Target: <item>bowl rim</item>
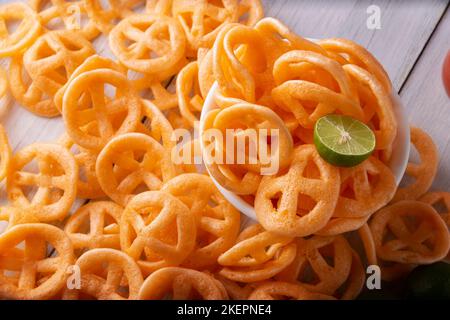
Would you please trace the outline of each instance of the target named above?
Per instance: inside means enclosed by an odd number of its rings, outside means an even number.
[[[409,125],[404,106],[397,92],[391,92],[391,100],[393,103],[393,110],[397,120],[397,134],[393,144],[393,150],[391,158],[388,165],[394,174],[397,186],[399,185],[405,173],[409,158],[410,150],[410,134]],[[240,196],[220,185],[216,179],[211,175],[208,166],[204,165],[208,174],[217,188],[222,194],[235,208],[248,217],[254,220],[257,220],[256,214],[254,208],[240,197]],[[218,83],[214,82],[204,102],[200,117],[199,129],[200,147],[203,160],[204,158],[203,153],[205,148],[202,139],[205,120],[207,113],[212,110],[219,108],[216,104],[214,98],[215,94],[218,89]]]

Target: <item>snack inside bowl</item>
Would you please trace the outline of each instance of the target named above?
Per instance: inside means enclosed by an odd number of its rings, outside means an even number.
[[[388,165],[395,177],[398,186],[405,172],[408,161],[410,149],[410,132],[405,111],[399,96],[395,91],[392,96],[394,111],[397,121],[397,134],[394,141],[392,155]],[[208,166],[205,167],[214,183],[219,190],[230,203],[237,209],[248,217],[252,219],[256,220],[256,214],[253,206],[246,202],[242,197],[220,185],[219,183],[209,171]],[[205,100],[200,117],[199,136],[202,137],[204,130],[206,115],[213,110],[219,108],[215,102],[215,94],[218,88],[218,83],[216,82],[211,88]],[[200,139],[200,143],[202,151],[204,150],[203,139]]]

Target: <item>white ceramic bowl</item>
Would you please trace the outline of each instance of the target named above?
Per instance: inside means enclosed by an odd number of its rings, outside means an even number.
[[[398,129],[396,138],[394,142],[392,155],[389,166],[396,178],[397,185],[399,184],[405,172],[408,161],[410,149],[410,135],[409,126],[403,105],[398,94],[394,92],[393,97],[393,105],[398,124]],[[238,195],[226,189],[219,184],[210,173],[206,165],[206,169],[210,175],[215,185],[224,196],[234,207],[247,216],[252,219],[257,220],[254,208],[246,202]],[[204,122],[207,113],[212,110],[218,108],[214,100],[214,95],[218,87],[217,81],[211,88],[205,100],[201,114],[199,130],[199,137],[202,137]],[[200,139],[200,144],[203,153],[204,148],[202,139]]]

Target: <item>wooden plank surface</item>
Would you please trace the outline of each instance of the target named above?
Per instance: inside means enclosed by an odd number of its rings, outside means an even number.
[[[433,189],[438,190],[450,190],[450,136],[449,132],[450,122],[450,99],[445,92],[441,76],[443,63],[445,56],[450,49],[450,9],[448,9],[438,27],[400,93],[403,102],[407,110],[411,124],[425,129],[433,138],[436,143],[441,156],[439,170],[433,185]]]

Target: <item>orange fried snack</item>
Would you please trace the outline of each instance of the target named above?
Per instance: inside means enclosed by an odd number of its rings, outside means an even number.
[[[277,281],[272,281],[270,282],[266,282],[256,287],[249,297],[249,300],[335,300],[332,296],[324,295],[326,294],[314,293],[310,292],[305,288],[301,285],[292,283]]]
[[[404,187],[400,187],[394,197],[393,202],[404,200],[415,200],[427,192],[431,185],[437,172],[439,157],[437,148],[430,136],[419,128],[411,127],[411,142],[419,153],[420,163],[409,162],[406,171],[406,175],[415,178],[414,182]]]
[[[214,274],[214,276],[222,285],[225,289],[227,293],[227,294],[231,300],[248,300],[249,297],[254,290],[254,288],[255,284],[250,283],[248,284],[244,284],[233,281],[228,279],[224,277],[219,274]]]
[[[215,79],[219,85],[220,91],[224,96],[244,100],[249,103],[256,103],[260,96],[257,96],[257,88],[260,95],[269,90],[263,87],[271,85],[271,78],[263,48],[263,39],[256,29],[236,24],[231,24],[224,27],[219,33],[213,48],[213,70]],[[236,49],[241,47],[241,51]]]
[[[163,299],[180,300],[194,299],[207,300],[222,300],[227,298],[224,294],[224,289],[221,284],[208,274],[191,269],[187,269],[178,267],[167,267],[156,271],[149,276],[145,281],[140,290],[139,295],[139,300],[159,300]]]
[[[159,269],[169,266],[176,266],[182,263],[194,249],[196,237],[196,222],[188,207],[175,197],[167,193],[156,191],[148,191],[135,196],[127,205],[122,215],[120,225],[120,235],[121,249],[137,261],[143,273],[147,275]]]
[[[169,193],[181,200],[190,210],[191,214],[197,219],[197,236],[196,245],[193,252],[186,259],[182,265],[191,268],[199,269],[215,265],[218,257],[234,245],[240,228],[240,214],[222,195],[208,176],[194,173],[190,174],[183,174],[172,179],[165,183],[161,191]]]
[[[300,125],[308,129],[312,129],[315,123],[320,117],[337,112],[362,120],[364,116],[361,108],[356,102],[339,93],[334,92],[326,87],[320,85],[309,81],[299,80],[290,80],[276,87],[272,92],[272,96],[279,107],[288,112],[291,112]]]
[[[219,31],[228,23],[237,21],[238,17],[238,8],[237,1],[225,1],[218,3],[208,0],[200,0],[195,2],[183,0],[173,0],[172,7],[172,16],[177,19],[183,30],[186,35],[188,46],[187,54],[191,56],[196,56],[197,49],[204,47],[211,48],[217,37]]]
[[[429,192],[422,196],[419,200],[419,201],[424,202],[431,205],[436,209],[443,219],[447,224],[450,228],[450,193],[441,191],[442,192]],[[441,203],[445,208],[442,211],[437,208]]]
[[[35,143],[24,148],[14,155],[7,177],[6,186],[8,198],[14,205],[35,209],[39,222],[48,222],[56,220],[62,220],[68,213],[76,197],[78,172],[78,166],[72,154],[65,148],[56,144],[51,144]],[[26,167],[35,160],[37,163],[37,173],[31,172]],[[35,188],[35,194],[25,192],[30,188]]]
[[[37,84],[32,80],[30,75],[26,71],[23,64],[23,55],[18,55],[13,57],[12,57],[9,70],[9,78],[11,94],[20,105],[33,113],[43,117],[55,117],[59,115],[59,111],[55,107],[52,97],[46,96],[42,90],[38,88]]]
[[[92,71],[98,69],[110,69],[121,73],[125,75],[126,69],[122,66],[115,62],[110,59],[95,54],[86,58],[83,63],[76,68],[70,76],[67,81],[56,93],[53,100],[55,105],[59,112],[62,112],[63,98],[68,85],[71,81],[79,75],[83,73],[88,71]],[[88,104],[90,102],[86,99],[89,98],[84,94],[82,99],[84,103]]]
[[[305,50],[319,53],[326,56],[326,51],[317,44],[293,33],[290,29],[278,20],[270,17],[266,17],[260,21],[255,25],[255,29],[257,30],[264,40],[263,45],[263,51],[267,56],[267,61],[269,69],[271,73],[276,60],[283,54],[292,50]]]
[[[325,226],[333,214],[338,198],[340,182],[339,169],[328,164],[320,157],[313,145],[301,145],[294,150],[294,157],[287,173],[274,176],[267,176],[263,178],[256,194],[255,203],[255,210],[258,220],[266,230],[293,237],[306,236],[315,233]]]
[[[15,3],[10,3],[0,6],[0,58],[2,58],[16,55],[20,53],[30,45],[38,35],[41,30],[41,26],[38,19],[37,15],[27,4],[19,2],[13,2]],[[17,28],[11,33],[9,31],[7,27],[8,23],[14,21],[20,21],[20,22]]]
[[[73,155],[78,165],[79,171],[77,181],[77,197],[87,199],[94,199],[106,196],[100,186],[96,175],[95,168],[97,157],[97,153],[83,148],[75,144],[67,134],[64,134],[58,141],[61,145],[68,149]]]
[[[95,51],[91,43],[85,38],[81,32],[72,30],[60,30],[46,33],[37,39],[29,49],[25,53],[23,57],[23,64],[33,82],[33,86],[40,90],[46,96],[53,97],[60,88],[65,85],[68,79],[78,66],[82,64],[87,58],[95,53]],[[53,105],[52,115],[57,112],[56,107]]]
[[[77,260],[76,265],[80,268],[81,282],[81,288],[75,293],[81,293],[100,300],[136,300],[138,297],[138,293],[143,282],[143,278],[139,267],[134,260],[124,253],[118,250],[103,248],[96,248],[85,253]]]
[[[264,174],[264,170],[280,170],[288,166],[292,157],[293,149],[293,144],[291,136],[287,128],[277,114],[267,107],[245,103],[241,103],[218,111],[214,110],[209,113],[205,125],[205,132],[202,138],[205,143],[205,163],[213,177],[224,187],[240,194],[250,194],[255,192],[260,179],[260,175]],[[208,129],[217,129],[226,139],[210,139]],[[252,184],[244,183],[248,179]],[[276,136],[273,141],[269,137]],[[272,142],[270,145],[267,140]],[[217,158],[222,155],[221,159]]]
[[[163,181],[167,181],[174,176],[174,169],[164,148],[155,140],[151,137],[147,135],[139,133],[128,133],[113,138],[103,149],[98,156],[96,164],[96,172],[99,183],[103,191],[112,199],[120,205],[125,206],[134,195],[136,191],[140,186],[144,185],[147,190],[157,190],[161,188]]]
[[[260,0],[238,0],[238,22],[245,25],[249,26],[253,26],[260,20],[264,17],[264,9]]]
[[[64,226],[64,230],[71,240],[73,244],[74,249],[84,249],[107,248],[120,249],[119,225],[123,208],[111,201],[100,201],[96,202],[91,202],[79,208],[76,212],[71,215]]]
[[[354,218],[342,217],[338,217],[332,216],[328,222],[325,227],[314,233],[317,235],[324,236],[333,236],[357,230],[366,223],[370,219],[370,215]]]
[[[333,237],[323,237],[317,236],[307,239],[298,238],[297,243],[297,255],[293,263],[276,276],[276,280],[298,283],[305,287],[308,291],[317,292],[329,295],[334,295],[339,288],[346,282],[350,274],[352,263],[352,249],[344,237],[340,235]]]
[[[132,14],[134,8],[140,4],[141,0],[108,0],[104,1],[98,0],[84,0],[86,11],[89,17],[93,22],[98,30],[105,34],[109,33],[113,27],[116,20],[127,16]]]
[[[0,281],[0,298],[13,299],[35,300],[48,299],[57,294],[66,284],[68,267],[73,264],[74,260],[72,244],[70,240],[64,232],[58,228],[52,225],[37,223],[28,223],[14,226],[4,233],[0,235],[0,268],[1,272]],[[47,248],[50,244],[55,250],[52,256],[47,256]],[[24,243],[23,248],[17,245]]]
[[[113,137],[125,133],[133,131],[137,128],[141,115],[141,104],[139,99],[132,88],[130,83],[122,73],[108,69],[97,69],[90,71],[84,72],[80,74],[69,83],[63,97],[63,117],[67,132],[74,142],[84,148],[98,151]],[[106,91],[106,85],[115,87],[115,93],[110,97],[111,93]],[[84,95],[89,95],[89,102],[79,100]],[[92,123],[91,127],[89,131],[85,128]]]
[[[397,187],[394,175],[388,167],[382,162],[374,157],[371,157],[359,165],[351,168],[340,168],[341,184],[340,194],[333,217],[359,218],[368,216],[387,204],[393,197]]]
[[[450,238],[447,226],[437,212],[429,205],[425,203],[417,201],[405,201],[397,202],[380,210],[375,214],[370,222],[370,227],[373,237],[378,257],[386,261],[390,261],[405,264],[429,264],[443,259],[448,253],[450,246]]]
[[[290,264],[295,259],[296,247],[292,242],[292,238],[277,235],[264,230],[260,225],[252,225],[242,231],[238,238],[236,245],[221,255],[218,259],[218,263],[225,267],[219,271],[220,275],[231,280],[246,283],[266,280],[271,278],[280,272]]]
[[[80,30],[83,35],[89,40],[96,38],[100,32],[92,21],[87,15],[85,2],[82,0],[77,0],[73,1],[69,0],[30,0],[29,3],[33,10],[38,13],[40,23],[45,29],[54,30],[56,24],[57,30],[64,29],[73,31],[76,30]]]
[[[5,129],[0,123],[0,182],[5,178],[9,170],[11,161],[12,155],[11,147],[10,147],[7,134]]]
[[[199,80],[199,69],[198,62],[194,61],[185,66],[180,72],[177,77],[176,84],[176,89],[178,100],[178,104],[181,114],[190,124],[193,128],[196,122],[199,121],[199,115],[202,109],[204,101],[200,91]]]
[[[114,27],[109,35],[109,43],[112,51],[123,65],[132,70],[148,74],[157,75],[161,73],[168,74],[166,73],[174,74],[179,71],[179,64],[184,58],[186,40],[182,28],[174,18],[165,16],[144,14],[135,14],[124,19]]]
[[[366,70],[375,76],[382,85],[385,91],[389,94],[392,92],[392,85],[388,75],[382,66],[371,53],[361,46],[352,41],[347,39],[332,38],[330,39],[319,40],[318,44],[337,60],[344,64],[354,64]]]
[[[173,128],[169,121],[165,116],[158,108],[158,107],[148,100],[142,99],[142,108],[145,119],[143,123],[145,127],[144,132],[152,137],[161,144],[166,150],[169,154],[176,145],[176,140],[175,142],[172,136],[173,134]]]
[[[359,66],[351,64],[343,65],[344,69],[350,77],[353,80],[361,86],[365,86],[373,96],[376,102],[374,114],[377,116],[377,123],[372,123],[372,129],[374,132],[376,139],[376,149],[381,150],[390,149],[397,134],[397,121],[394,112],[392,99],[389,92],[383,87],[383,85],[375,76]],[[367,122],[373,119],[366,119]]]
[[[334,60],[316,52],[300,50],[294,50],[286,53],[276,60],[273,69],[274,82],[278,85],[290,80],[304,80],[318,84],[343,95],[349,99],[357,101],[357,97],[355,89],[349,77],[339,63]]]

